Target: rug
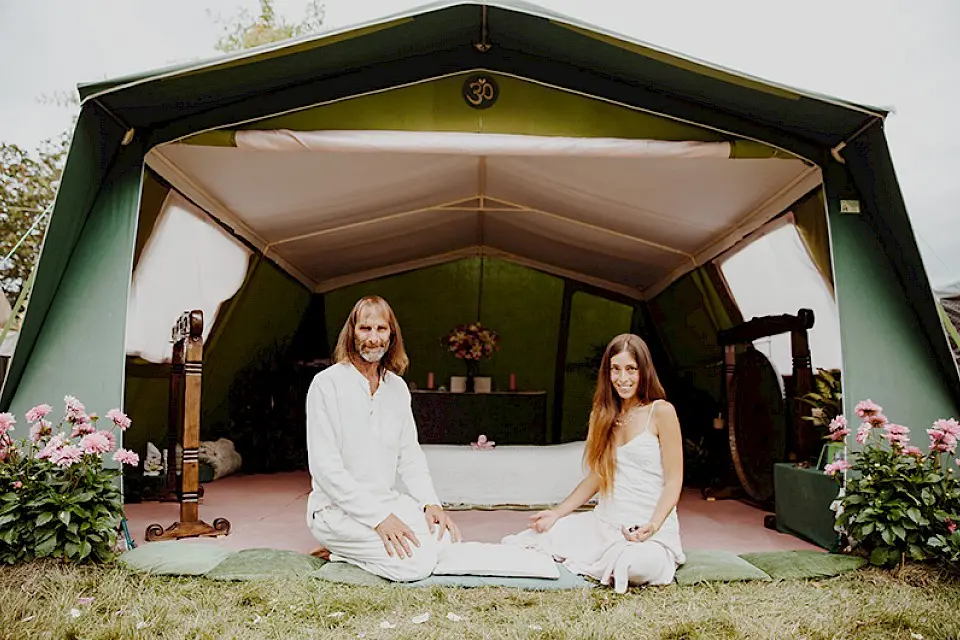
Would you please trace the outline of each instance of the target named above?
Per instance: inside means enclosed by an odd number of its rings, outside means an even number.
[[[441,586],[464,588],[487,587],[504,587],[528,590],[568,590],[594,587],[597,583],[572,573],[563,566],[558,564],[560,579],[523,578],[484,576],[433,576],[416,582],[393,583],[346,563],[331,563],[297,552],[263,548],[231,551],[209,541],[195,540],[146,543],[119,556],[119,562],[136,571],[157,575],[194,576],[215,580],[254,580],[308,578],[359,586],[381,586],[392,585],[408,588]],[[864,563],[862,558],[814,551],[783,551],[743,554],[739,556],[730,552],[714,550],[686,550],[687,562],[677,570],[676,582],[682,586],[713,582],[758,581],[808,579],[830,577],[859,569]]]

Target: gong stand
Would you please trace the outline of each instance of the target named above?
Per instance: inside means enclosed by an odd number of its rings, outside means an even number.
[[[183,538],[206,536],[218,537],[229,534],[231,526],[226,518],[216,518],[212,526],[199,519],[198,513],[199,499],[199,444],[200,404],[202,383],[203,317],[202,310],[193,310],[183,314],[172,329],[173,349],[170,406],[171,429],[181,434],[182,458],[179,493],[180,509],[180,519],[164,530],[160,524],[153,524],[147,527],[145,537],[147,541],[171,540]],[[174,443],[168,451],[168,481],[176,463],[176,448]]]
[[[792,404],[794,441],[791,447],[801,460],[811,457],[819,447],[819,439],[810,422],[803,417],[811,414],[811,407],[799,400],[812,390],[813,376],[811,366],[808,332],[814,325],[814,315],[811,309],[800,309],[797,315],[766,316],[754,319],[718,333],[718,341],[724,350],[724,392],[727,402],[727,425],[731,455],[736,472],[744,488],[754,499],[764,501],[771,497],[758,490],[745,468],[736,434],[737,409],[734,382],[736,370],[736,350],[739,345],[751,345],[755,340],[789,332],[791,336],[791,343],[794,389]]]

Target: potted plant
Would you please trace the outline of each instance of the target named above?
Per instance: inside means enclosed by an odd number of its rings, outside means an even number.
[[[814,379],[814,391],[807,393],[798,400],[811,407],[811,415],[802,417],[805,421],[811,421],[823,438],[827,441],[821,450],[819,468],[823,469],[825,464],[833,462],[844,450],[843,437],[837,438],[834,422],[838,417],[842,417],[842,395],[840,379],[840,371],[836,369],[818,369]]]

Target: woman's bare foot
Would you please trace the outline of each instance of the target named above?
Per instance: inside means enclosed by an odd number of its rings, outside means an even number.
[[[318,558],[325,560],[329,560],[330,556],[330,551],[326,548],[321,546],[316,548],[311,551],[309,555]]]

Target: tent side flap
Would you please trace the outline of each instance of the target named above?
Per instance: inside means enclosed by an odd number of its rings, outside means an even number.
[[[936,314],[932,299],[922,305],[921,286],[914,280],[901,280],[901,273],[914,268],[926,282],[919,256],[909,263],[909,254],[897,254],[877,231],[876,217],[896,219],[897,210],[891,211],[890,200],[885,200],[886,206],[878,207],[879,183],[862,183],[860,196],[867,211],[862,215],[840,214],[840,200],[858,197],[842,166],[830,161],[825,182],[831,235],[841,336],[845,413],[852,417],[855,404],[860,400],[870,398],[884,406],[886,415],[893,421],[911,426],[915,430],[925,428],[935,419],[957,415],[958,402],[956,366],[951,374],[943,367],[938,346],[949,356],[948,344],[934,345],[928,328],[920,324],[925,315]],[[909,230],[901,200],[897,208],[902,215],[900,246],[909,245],[916,252],[916,244]],[[867,160],[847,153],[848,162],[856,176],[870,170],[851,167]],[[937,336],[943,336],[943,330],[937,323]]]
[[[5,381],[0,406],[21,413],[38,402],[58,403],[65,393],[79,396],[86,391],[85,402],[113,402],[117,406],[117,391],[122,388],[122,375],[110,355],[122,354],[126,300],[133,246],[131,234],[136,223],[143,149],[134,143],[117,153],[124,132],[96,104],[83,107],[77,123],[38,264],[36,278],[14,359]],[[86,390],[72,386],[83,379]],[[99,381],[100,372],[114,382]],[[55,398],[48,395],[55,388]]]
[[[56,405],[65,395],[77,396],[92,411],[102,414],[114,407],[122,407],[125,351],[124,345],[127,303],[130,281],[143,162],[142,150],[134,143],[121,151],[101,190],[79,237],[54,298],[31,351],[16,360],[25,368],[9,404],[15,413],[21,414],[32,406],[44,402]]]

